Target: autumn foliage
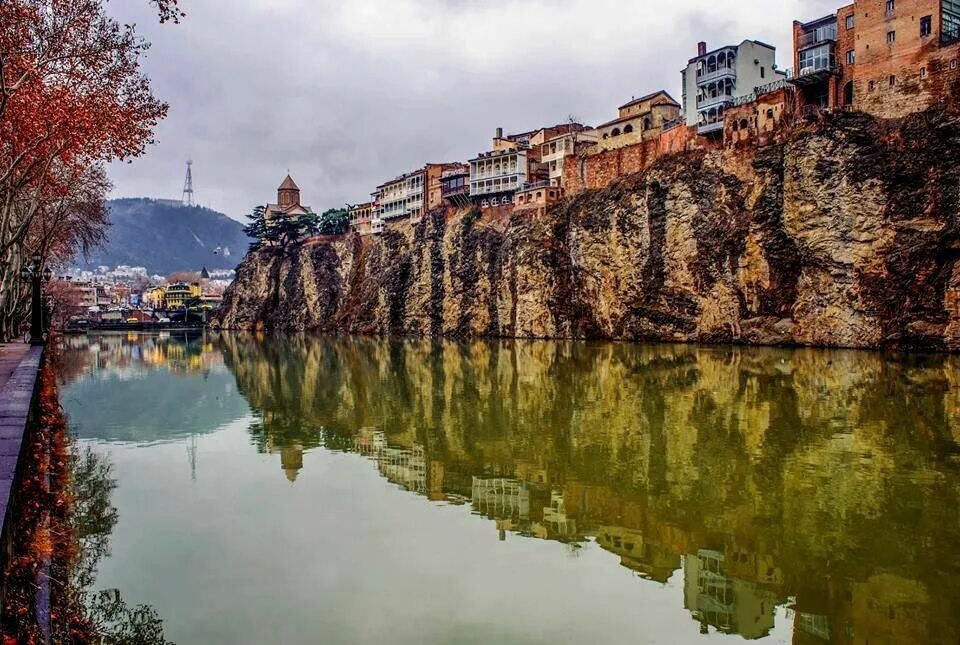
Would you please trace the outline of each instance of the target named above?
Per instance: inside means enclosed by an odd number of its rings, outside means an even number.
[[[32,254],[39,251],[48,265],[68,262],[77,253],[100,241],[107,219],[102,201],[109,187],[104,171],[105,163],[144,155],[158,121],[166,115],[167,106],[154,96],[149,80],[140,69],[140,61],[149,44],[137,36],[132,26],[120,24],[106,14],[103,0],[1,0],[0,5],[0,340],[25,317],[26,296],[18,275]],[[182,15],[175,0],[152,0],[162,21],[177,21]]]

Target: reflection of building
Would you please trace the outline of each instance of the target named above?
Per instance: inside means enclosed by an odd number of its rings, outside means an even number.
[[[737,633],[748,639],[754,639],[767,635],[774,625],[776,599],[771,593],[757,588],[752,584],[728,577],[724,564],[725,554],[715,551],[702,549],[695,555],[684,556],[684,588],[685,606],[701,624],[704,631],[711,625],[723,633]]]
[[[297,444],[281,449],[281,466],[290,482],[295,482],[298,477],[300,471],[303,467],[303,447]]]
[[[641,531],[615,526],[605,526],[598,528],[596,536],[597,542],[605,549],[621,556],[621,565],[639,573],[642,577],[665,583],[680,566],[680,556],[662,545],[649,541]]]
[[[489,479],[482,479],[474,476],[472,482],[472,501],[477,511],[488,517],[500,519],[513,518],[526,520],[530,518],[530,490],[528,485],[516,480],[499,478]]]
[[[381,472],[388,480],[414,492],[425,494],[427,489],[426,463],[422,446],[416,446],[411,450],[387,447],[382,448],[378,454],[378,466]]]

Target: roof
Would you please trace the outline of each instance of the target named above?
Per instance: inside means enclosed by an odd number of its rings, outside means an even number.
[[[737,45],[726,45],[707,52],[703,55],[698,55],[689,59],[688,63],[691,64],[703,58],[708,57],[726,49],[737,49],[748,42],[775,51],[775,47],[762,41],[751,39],[746,39]]]
[[[674,99],[664,90],[660,90],[646,95],[639,98],[633,99],[629,102],[619,107],[618,109],[623,109],[652,99],[660,95],[664,98],[659,102],[653,104],[657,105],[667,103],[680,107],[680,104]]]
[[[300,190],[289,174],[288,174],[280,186],[278,190]]]
[[[800,27],[805,29],[811,27],[818,25],[822,23],[835,22],[837,21],[837,14],[833,13],[811,21],[804,23],[796,22]]]

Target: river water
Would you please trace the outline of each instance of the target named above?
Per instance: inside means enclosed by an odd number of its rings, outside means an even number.
[[[447,342],[235,336],[117,335],[70,338],[63,360],[62,399],[78,444],[109,466],[109,547],[99,560],[95,588],[119,590],[128,605],[147,605],[163,620],[166,638],[179,643],[717,643],[753,639],[784,643],[957,643],[960,637],[960,357],[832,351],[540,342]]]

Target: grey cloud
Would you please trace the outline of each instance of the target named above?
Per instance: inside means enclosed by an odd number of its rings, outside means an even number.
[[[791,66],[791,20],[810,19],[835,9],[834,3],[760,0],[677,0],[653,9],[646,3],[625,3],[608,0],[495,0],[354,0],[350,3],[300,0],[232,0],[227,11],[222,0],[182,0],[189,17],[182,25],[158,25],[140,3],[113,3],[112,10],[121,20],[137,22],[139,30],[154,44],[144,65],[159,95],[171,104],[171,114],[157,131],[158,142],[144,158],[110,167],[116,196],[179,197],[186,158],[192,155],[197,195],[202,203],[239,219],[255,205],[269,200],[288,168],[303,189],[305,202],[318,209],[364,200],[378,183],[429,161],[464,160],[486,147],[495,126],[517,131],[564,121],[570,114],[594,124],[610,119],[624,100],[663,87],[680,99],[680,71],[701,39],[717,45],[754,37],[777,45],[780,67]]]

